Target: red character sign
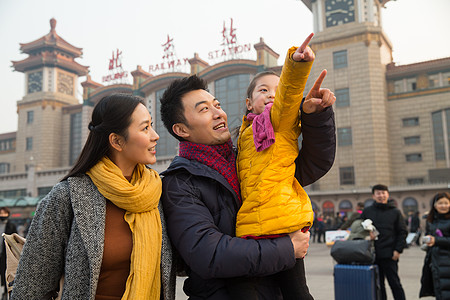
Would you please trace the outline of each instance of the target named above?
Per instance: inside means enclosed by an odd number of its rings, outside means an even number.
[[[116,51],[116,56],[114,56],[114,50],[112,53],[112,59],[109,60],[109,70],[112,70],[116,68],[122,67],[121,60],[121,59],[119,60],[120,57],[122,53],[122,51],[119,51],[117,48]]]
[[[225,21],[224,20],[222,33],[223,39],[223,41],[221,45],[226,45],[235,44],[236,42],[236,32],[235,34],[236,29],[234,28],[233,27],[233,18],[229,18],[231,19],[231,22],[229,32],[227,32],[227,29],[225,25]]]
[[[173,37],[171,40],[168,34],[167,37],[167,42],[161,45],[164,47],[164,53],[165,53],[162,58],[165,59],[167,58],[168,59],[173,56],[173,52],[171,52],[171,48],[174,48],[173,41]]]

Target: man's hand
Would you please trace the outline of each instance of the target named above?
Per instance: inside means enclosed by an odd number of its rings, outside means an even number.
[[[297,62],[309,62],[314,60],[315,59],[315,55],[311,48],[308,45],[315,33],[311,33],[306,39],[303,43],[295,52],[292,56],[292,59]]]
[[[397,261],[399,260],[400,254],[398,251],[394,250],[393,253],[392,260]]]
[[[295,257],[298,258],[304,258],[307,252],[309,245],[310,232],[308,231],[305,233],[301,232],[301,230],[288,234],[294,247]]]
[[[307,113],[307,114],[319,112],[323,111],[326,108],[333,105],[336,100],[335,94],[328,89],[320,89],[321,85],[327,73],[327,70],[323,70],[315,82],[312,88],[307,95],[303,104],[303,112]]]

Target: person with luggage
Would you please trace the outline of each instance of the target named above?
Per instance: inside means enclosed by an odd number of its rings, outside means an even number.
[[[410,235],[411,233],[412,239],[409,245],[414,243],[418,246],[420,246],[420,241],[419,241],[421,233],[420,232],[420,222],[419,213],[417,210],[416,212],[410,211],[408,214],[408,219],[407,217],[406,222],[408,229]]]
[[[374,204],[364,209],[361,215],[362,220],[371,219],[375,227],[379,232],[378,238],[374,241],[375,247],[375,264],[378,265],[380,278],[381,300],[387,300],[385,284],[385,278],[387,279],[392,291],[395,300],[405,300],[405,294],[398,275],[398,263],[400,255],[406,247],[406,242],[407,230],[405,221],[401,212],[396,207],[394,201],[389,199],[389,194],[388,187],[382,184],[378,184],[372,187],[372,197],[375,201]]]
[[[422,271],[420,297],[433,296],[438,300],[450,299],[450,284],[449,286],[450,273],[450,193],[437,193],[433,198],[432,203],[432,207],[427,218],[427,230],[423,239],[428,248]]]

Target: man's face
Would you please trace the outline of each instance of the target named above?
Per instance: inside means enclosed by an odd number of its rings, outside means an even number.
[[[218,100],[214,98],[211,94],[204,90],[200,89],[189,92],[182,97],[182,103],[184,110],[184,114],[187,124],[178,123],[174,125],[174,132],[188,141],[195,143],[209,145],[216,145],[223,144],[231,138],[227,123],[227,115],[222,109]]]
[[[385,190],[374,190],[372,197],[375,201],[379,203],[384,203],[385,205],[388,201],[389,197],[389,192]]]

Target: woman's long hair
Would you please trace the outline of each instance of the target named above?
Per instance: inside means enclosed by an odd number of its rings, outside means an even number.
[[[434,205],[438,200],[442,198],[446,198],[450,200],[450,194],[446,192],[441,192],[443,193],[438,193],[432,198],[432,202],[430,211],[427,217],[427,221],[430,223],[432,223],[437,215],[438,213],[435,208]],[[450,219],[450,210],[445,216],[446,219]]]
[[[109,134],[114,133],[124,137],[127,141],[128,133],[128,128],[131,122],[131,116],[135,109],[140,104],[146,105],[142,98],[128,94],[116,93],[102,98],[95,107],[92,114],[92,119],[88,126],[89,134],[86,142],[76,163],[62,181],[70,177],[86,173],[90,169],[103,157],[108,155],[110,151]]]

